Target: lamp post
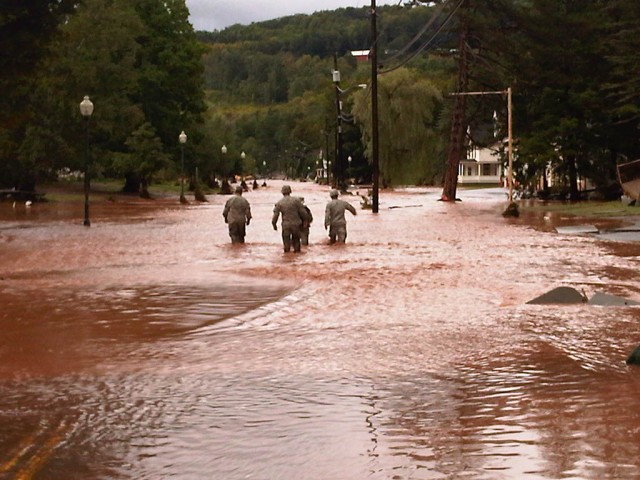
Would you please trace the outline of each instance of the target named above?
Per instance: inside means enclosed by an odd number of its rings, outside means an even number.
[[[262,161],[263,171],[263,177],[266,177],[266,161],[264,160]]]
[[[348,175],[351,176],[351,172],[352,156],[349,155],[348,158]]]
[[[244,151],[242,151],[240,155],[241,162],[240,165],[240,173],[242,174],[241,177],[243,184],[242,182],[243,187],[245,185],[244,172],[245,171],[244,166],[244,161],[246,157],[246,155]]]
[[[221,154],[224,156],[222,157],[226,156],[228,150],[225,144],[223,144],[221,148]],[[224,179],[226,182],[226,174],[224,174]]]
[[[341,96],[340,81],[340,73],[337,67],[337,54],[334,54],[334,69],[332,72],[332,79],[334,84],[335,90],[336,120],[335,152],[334,165],[334,181],[339,188],[342,180],[342,174],[341,170],[342,164],[341,160],[342,154],[342,117],[341,112],[342,108],[340,94]]]
[[[94,106],[88,95],[85,95],[83,101],[79,104],[81,114],[85,120],[85,161],[84,184],[84,192],[85,196],[84,205],[84,219],[83,226],[90,226],[89,213],[89,189],[90,185],[89,168],[89,123],[91,115],[92,115]]]
[[[184,204],[188,202],[187,201],[184,195],[184,145],[187,140],[187,136],[183,130],[179,135],[179,141],[181,149],[181,184],[180,203]]]

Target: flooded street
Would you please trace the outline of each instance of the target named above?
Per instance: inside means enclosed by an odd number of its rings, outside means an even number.
[[[344,197],[357,207],[358,216],[347,214],[348,244],[328,246],[323,223],[329,188],[311,183],[291,183],[294,196],[302,196],[314,215],[309,244],[301,254],[283,254],[280,233],[271,228],[271,214],[283,183],[274,181],[268,187],[245,193],[254,214],[245,245],[231,245],[222,211],[226,196],[209,196],[209,203],[181,206],[175,201],[92,202],[91,228],[82,227],[82,205],[38,204],[31,207],[0,205],[0,478],[17,479],[340,479],[636,479],[640,466],[640,414],[635,406],[640,386],[640,369],[624,364],[628,355],[640,342],[640,307],[601,307],[590,305],[526,305],[533,298],[557,286],[570,286],[590,296],[599,291],[640,301],[639,264],[640,242],[610,242],[594,236],[557,234],[553,227],[573,222],[558,216],[528,214],[516,219],[504,219],[505,195],[459,190],[460,203],[439,203],[440,189],[410,189],[381,193],[380,214],[361,209],[358,196]]]

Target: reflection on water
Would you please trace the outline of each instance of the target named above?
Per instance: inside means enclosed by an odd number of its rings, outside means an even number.
[[[299,255],[281,253],[280,236],[269,225],[273,204],[279,197],[279,182],[267,188],[247,193],[254,215],[245,246],[231,246],[221,214],[225,197],[210,197],[210,203],[182,208],[173,204],[100,204],[91,209],[97,216],[88,230],[68,208],[40,204],[29,214],[0,205],[0,478],[187,478],[254,479],[632,478],[637,475],[640,444],[634,439],[640,420],[633,408],[638,388],[638,369],[625,366],[626,356],[640,340],[638,307],[551,306],[527,305],[527,301],[556,286],[569,285],[591,295],[597,290],[638,300],[638,244],[609,244],[588,236],[556,235],[545,218],[502,219],[503,197],[461,191],[462,202],[454,205],[437,202],[438,191],[414,189],[383,193],[378,216],[362,210],[348,220],[348,245],[326,246],[322,220],[328,189],[314,184],[294,184],[314,214],[310,246]]]

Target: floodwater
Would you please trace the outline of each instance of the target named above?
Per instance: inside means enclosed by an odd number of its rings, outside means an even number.
[[[254,211],[245,246],[231,245],[221,213],[226,196],[209,196],[210,203],[179,206],[177,199],[124,203],[93,199],[91,228],[82,227],[82,207],[59,204],[0,206],[0,479],[258,479],[263,480],[464,479],[637,479],[640,468],[639,368],[625,365],[625,358],[640,341],[640,307],[601,307],[585,305],[526,305],[527,301],[557,286],[572,286],[590,296],[597,291],[640,300],[638,242],[609,242],[594,236],[557,234],[553,227],[577,221],[550,215],[504,219],[505,193],[460,191],[458,204],[437,202],[440,190],[410,189],[381,193],[380,214],[360,209],[358,197],[350,197],[359,214],[348,218],[348,244],[328,246],[322,224],[328,188],[310,183],[291,184],[314,213],[309,246],[300,254],[285,254],[269,220],[282,183],[274,181],[268,187],[246,193]]]

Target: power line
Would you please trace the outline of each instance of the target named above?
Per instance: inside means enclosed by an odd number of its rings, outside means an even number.
[[[445,2],[440,5],[439,11],[437,11],[429,18],[425,24],[420,30],[400,51],[390,57],[385,61],[391,61],[405,53],[411,46],[417,42],[420,38],[432,25],[441,13],[447,3]]]
[[[388,73],[393,71],[401,67],[410,61],[427,48],[436,38],[453,17],[465,0],[459,0],[455,7],[451,10],[443,22],[433,35],[419,48],[415,51],[408,57],[397,65],[388,69],[379,71],[380,74]],[[392,59],[397,57],[399,55],[395,55]]]

